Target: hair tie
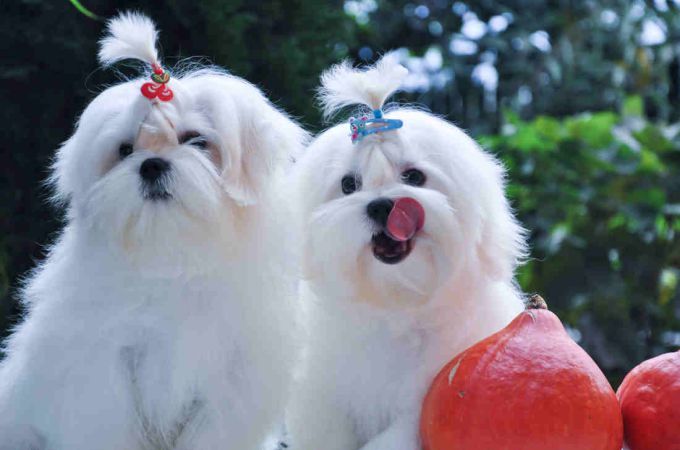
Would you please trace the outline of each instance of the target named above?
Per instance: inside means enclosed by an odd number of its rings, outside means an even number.
[[[141,88],[142,95],[151,100],[157,98],[161,101],[170,101],[173,97],[173,92],[167,85],[170,79],[170,76],[168,72],[163,70],[159,64],[155,63],[152,66],[153,71],[151,75],[151,82],[144,83]]]
[[[365,115],[358,118],[352,117],[349,119],[351,134],[351,139],[353,144],[360,141],[366,136],[371,134],[384,132],[397,129],[403,127],[403,122],[398,119],[387,119],[383,118],[383,113],[381,109],[377,109],[372,111],[373,117],[371,118]]]

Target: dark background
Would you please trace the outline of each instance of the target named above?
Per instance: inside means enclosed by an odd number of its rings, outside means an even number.
[[[145,2],[84,0],[83,6],[105,19],[122,10],[135,9],[150,15],[159,25],[163,59],[168,67],[188,56],[221,65],[257,84],[277,103],[314,131],[323,127],[312,99],[320,71],[347,56],[358,63],[374,61],[382,52],[396,48],[411,74],[400,100],[420,103],[465,128],[504,161],[509,170],[508,192],[522,222],[531,230],[532,258],[518,274],[524,290],[543,294],[576,340],[592,354],[616,386],[624,373],[641,360],[680,347],[680,125],[680,3],[674,0],[638,1],[540,1],[532,0],[456,2],[448,0],[413,1],[243,1],[221,0]],[[0,162],[0,336],[21,317],[15,294],[21,279],[42,258],[60,226],[60,212],[46,203],[48,192],[42,186],[55,148],[70,135],[79,113],[99,91],[122,75],[136,73],[129,65],[117,66],[121,73],[96,67],[97,40],[102,36],[103,22],[87,17],[66,0],[13,0],[0,3],[0,106],[2,152]]]

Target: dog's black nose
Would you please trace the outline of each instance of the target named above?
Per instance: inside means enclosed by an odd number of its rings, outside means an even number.
[[[369,202],[366,208],[367,215],[372,219],[378,224],[382,226],[386,226],[388,217],[394,205],[393,201],[387,198],[379,198]]]
[[[154,157],[145,160],[140,167],[140,175],[144,180],[149,182],[153,182],[157,180],[166,172],[170,169],[170,163],[162,158]]]

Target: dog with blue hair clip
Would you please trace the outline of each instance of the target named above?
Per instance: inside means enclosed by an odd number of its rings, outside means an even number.
[[[396,119],[384,119],[382,110],[377,109],[372,112],[374,118],[370,118],[366,115],[356,118],[352,117],[349,119],[351,134],[351,139],[353,143],[359,142],[366,136],[376,133],[384,132],[400,128],[403,126],[403,121]]]
[[[293,177],[302,224],[303,275],[300,319],[307,333],[306,349],[288,415],[289,443],[293,450],[421,450],[418,426],[422,400],[434,376],[452,357],[470,345],[505,326],[523,307],[521,295],[515,287],[514,272],[525,251],[524,232],[514,217],[504,194],[504,171],[499,162],[456,126],[423,110],[395,105],[385,109],[384,103],[402,84],[409,72],[399,64],[397,53],[386,54],[373,66],[358,70],[345,61],[323,73],[320,97],[327,118],[350,105],[371,113],[355,116],[347,123],[336,124],[316,137],[295,166]]]

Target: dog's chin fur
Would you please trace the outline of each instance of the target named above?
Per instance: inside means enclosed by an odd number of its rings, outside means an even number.
[[[66,226],[45,262],[27,279],[22,297],[28,312],[5,345],[7,356],[0,366],[0,450],[139,450],[151,448],[185,450],[254,449],[280,425],[294,357],[289,330],[296,276],[289,262],[295,260],[292,235],[277,224],[289,222],[286,202],[277,197],[285,165],[305,140],[305,133],[265,99],[258,89],[243,80],[215,70],[201,70],[173,76],[169,84],[176,97],[170,102],[151,102],[139,93],[143,79],[129,81],[103,91],[85,110],[72,137],[58,151],[52,179],[57,204],[67,207]],[[152,193],[140,178],[140,164],[152,156],[165,159],[172,169]],[[190,131],[202,134],[209,143],[205,150],[182,140],[182,134]],[[134,152],[121,160],[119,156],[120,143],[134,144]]]
[[[522,308],[522,300],[513,280],[514,270],[524,251],[523,231],[514,218],[503,193],[503,171],[500,165],[460,129],[423,111],[400,108],[386,112],[386,117],[404,121],[402,129],[369,136],[357,144],[351,144],[345,123],[330,129],[315,139],[297,165],[294,175],[303,222],[305,275],[303,295],[303,319],[310,337],[289,417],[292,448],[303,450],[368,449],[413,450],[419,449],[418,421],[422,399],[432,378],[445,363],[473,343],[506,325]],[[379,197],[416,199],[425,209],[425,224],[412,240],[410,254],[397,264],[386,264],[374,256],[370,238],[381,229],[367,217],[366,204]],[[363,188],[349,195],[342,195],[341,178],[348,173],[360,173]],[[424,186],[405,185],[400,174],[411,167],[421,170],[428,178]]]

